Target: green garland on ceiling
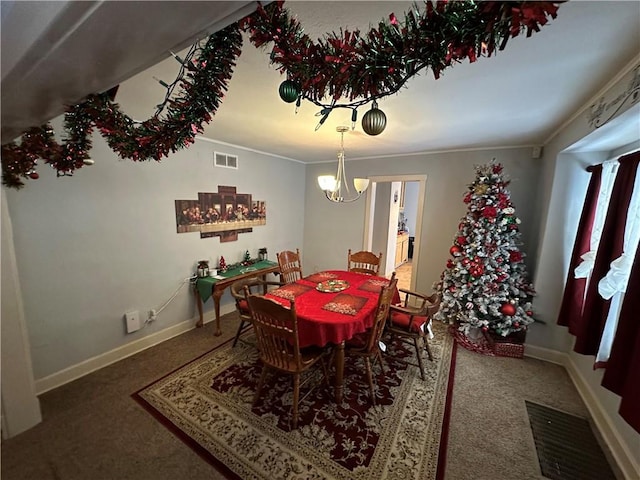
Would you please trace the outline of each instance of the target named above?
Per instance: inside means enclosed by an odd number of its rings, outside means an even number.
[[[187,75],[179,81],[180,93],[167,101],[167,113],[139,123],[123,113],[107,92],[88,96],[83,102],[69,108],[64,119],[65,141],[61,144],[56,141],[53,129],[49,124],[27,130],[19,141],[2,145],[2,184],[12,188],[21,188],[25,178],[38,179],[37,164],[40,159],[63,175],[69,175],[90,161],[91,137],[94,128],[98,129],[109,145],[120,157],[138,161],[159,160],[191,144],[218,109],[242,46],[241,30],[248,32],[256,48],[273,41],[271,60],[288,79],[296,83],[303,98],[323,106],[325,115],[338,106],[356,107],[370,101],[395,93],[411,78],[424,69],[430,68],[436,78],[448,67],[465,59],[474,62],[479,56],[489,56],[506,45],[508,39],[526,31],[528,37],[547,22],[548,17],[555,18],[559,2],[517,2],[425,1],[424,11],[410,10],[401,23],[393,14],[366,33],[343,31],[329,34],[313,43],[280,2],[258,7],[257,11],[239,22],[211,35],[186,66]],[[350,103],[341,105],[336,102],[345,97]]]

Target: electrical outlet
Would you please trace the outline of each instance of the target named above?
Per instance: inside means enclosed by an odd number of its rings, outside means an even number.
[[[153,309],[148,312],[148,322],[151,322],[155,321],[157,317],[157,313],[155,309]]]
[[[139,315],[138,311],[131,311],[126,313],[125,314],[125,319],[126,323],[127,333],[132,333],[136,331],[140,330],[141,327]]]

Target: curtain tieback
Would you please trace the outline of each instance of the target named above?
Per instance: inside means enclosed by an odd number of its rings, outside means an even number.
[[[574,274],[575,278],[587,278],[591,272],[593,268],[595,262],[596,254],[596,250],[591,250],[580,257],[582,261],[574,270]]]
[[[610,265],[610,269],[598,284],[598,293],[605,299],[611,299],[616,293],[620,293],[626,290],[629,275],[632,267],[633,259],[628,255],[624,253],[622,255],[613,261]]]

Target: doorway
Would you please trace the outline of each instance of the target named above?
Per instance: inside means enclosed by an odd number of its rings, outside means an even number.
[[[384,274],[389,277],[399,264],[398,274],[411,277],[408,283],[402,287],[415,291],[416,277],[416,268],[419,264],[420,254],[420,239],[422,235],[422,221],[426,189],[426,175],[391,175],[369,177],[371,185],[367,192],[365,211],[365,220],[363,245],[366,250],[384,251],[383,268]],[[414,204],[411,211],[403,211],[405,224],[408,234],[399,235],[399,224],[402,200],[402,185],[411,182],[414,199]],[[412,257],[410,262],[396,261],[396,253],[402,252],[398,260],[408,259],[409,238],[412,238],[411,245]],[[407,216],[411,214],[412,218],[408,220]],[[400,241],[407,244],[399,245]],[[413,225],[413,231],[408,225]],[[398,250],[403,248],[407,250]]]

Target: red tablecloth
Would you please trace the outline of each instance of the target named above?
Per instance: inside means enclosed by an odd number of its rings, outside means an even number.
[[[358,333],[363,332],[372,325],[381,287],[388,284],[387,278],[336,270],[330,270],[313,274],[298,281],[269,292],[266,296],[286,306],[290,306],[290,299],[294,297],[298,323],[300,347],[313,345],[322,346],[332,343],[336,344],[349,339]],[[318,291],[316,287],[319,283],[328,280],[343,280],[349,282],[349,288],[339,292],[326,293]],[[401,300],[397,291],[392,302],[396,303]]]

